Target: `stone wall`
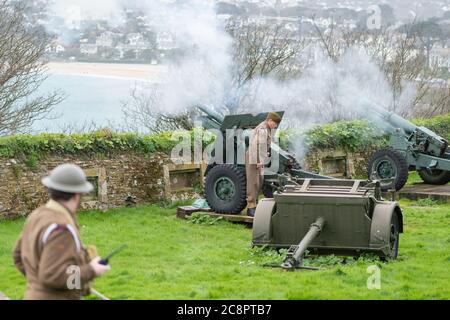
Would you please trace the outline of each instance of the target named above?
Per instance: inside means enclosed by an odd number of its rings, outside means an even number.
[[[376,150],[367,150],[356,152],[350,152],[338,149],[329,149],[327,150],[313,150],[308,153],[305,162],[305,168],[306,170],[338,178],[361,179],[367,179],[367,169],[369,160]]]
[[[46,175],[59,164],[66,163],[74,163],[82,167],[95,189],[93,193],[85,197],[81,207],[86,210],[95,209],[106,210],[113,207],[140,204],[159,203],[166,200],[171,201],[201,197],[204,181],[203,177],[206,166],[202,165],[175,165],[169,160],[167,155],[161,154],[144,155],[130,152],[120,154],[88,156],[48,156],[39,160],[33,167],[27,166],[26,162],[15,159],[8,159],[0,158],[0,219],[10,219],[28,215],[33,210],[47,201],[48,197],[46,190],[41,183],[41,178]],[[375,150],[353,153],[337,150],[310,151],[305,162],[305,170],[335,177],[350,178],[365,178],[368,159]]]
[[[14,159],[0,159],[0,218],[14,218],[27,215],[36,207],[46,202],[48,197],[45,189],[41,184],[40,180],[59,164],[66,163],[74,163],[81,166],[95,187],[94,193],[86,197],[82,205],[83,209],[103,209],[130,204],[155,203],[164,200],[167,189],[165,177],[165,166],[168,162],[167,157],[161,154],[155,154],[147,156],[129,153],[108,156],[78,157],[71,156],[63,157],[50,156],[42,159],[31,168],[24,163]]]

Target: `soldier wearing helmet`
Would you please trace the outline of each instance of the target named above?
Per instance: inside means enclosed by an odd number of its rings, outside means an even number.
[[[27,219],[22,234],[17,242],[13,255],[15,265],[27,279],[26,300],[79,300],[86,291],[94,278],[99,277],[110,270],[110,266],[101,265],[99,257],[89,257],[88,250],[82,245],[79,234],[79,227],[76,217],[76,212],[80,204],[82,195],[92,191],[93,187],[87,180],[83,170],[76,165],[66,164],[54,169],[49,176],[42,179],[43,185],[49,189],[50,201],[45,205],[35,210]]]
[[[272,141],[272,130],[276,130],[282,119],[278,113],[272,112],[268,114],[267,119],[254,129],[250,140],[249,147],[246,157],[247,196],[247,213],[250,217],[255,215],[259,194],[261,190],[264,171],[264,167],[270,156],[271,145]]]

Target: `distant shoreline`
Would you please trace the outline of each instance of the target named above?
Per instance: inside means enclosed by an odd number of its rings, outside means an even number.
[[[167,69],[166,67],[157,65],[141,64],[97,63],[73,62],[49,62],[47,65],[48,73],[51,75],[68,75],[79,76],[100,77],[124,80],[146,81],[153,82],[161,82]]]

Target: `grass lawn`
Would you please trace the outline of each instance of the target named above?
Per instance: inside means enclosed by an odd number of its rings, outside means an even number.
[[[100,253],[105,254],[124,243],[130,247],[112,260],[112,271],[106,276],[96,281],[95,288],[112,299],[450,299],[450,236],[449,231],[450,205],[433,205],[421,207],[415,202],[402,202],[405,216],[405,231],[400,240],[400,256],[396,262],[384,263],[369,257],[346,261],[336,257],[312,258],[311,264],[323,264],[324,271],[301,271],[288,273],[278,269],[262,268],[263,263],[281,259],[274,251],[255,250],[250,248],[251,230],[244,226],[221,222],[215,225],[195,224],[175,219],[175,207],[165,208],[150,206],[112,210],[107,213],[92,212],[80,214],[79,218],[82,229],[82,237],[85,244],[96,244]],[[24,220],[0,223],[0,290],[13,299],[22,299],[26,282],[12,264],[11,252],[15,241],[21,230]],[[368,266],[378,264],[381,268],[381,290],[367,290]]]

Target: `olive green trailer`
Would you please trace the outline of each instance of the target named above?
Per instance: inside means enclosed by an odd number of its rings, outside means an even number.
[[[306,250],[320,254],[357,255],[364,252],[372,252],[386,259],[396,259],[398,254],[399,234],[403,232],[403,215],[398,203],[394,201],[387,201],[381,198],[380,182],[374,182],[355,180],[292,179],[287,184],[274,194],[274,198],[261,200],[257,208],[253,229],[253,245],[277,248],[289,248],[288,256],[282,267],[289,269],[301,266],[301,258]]]

